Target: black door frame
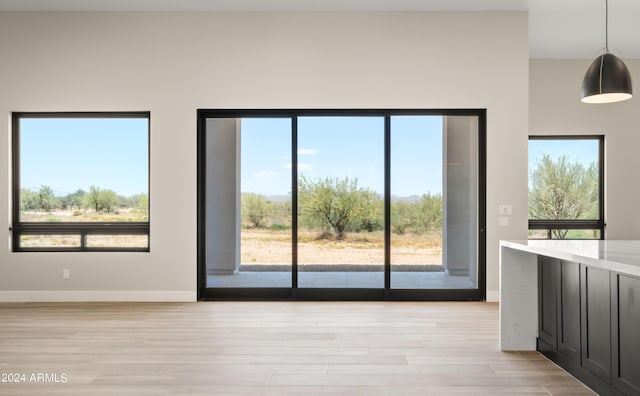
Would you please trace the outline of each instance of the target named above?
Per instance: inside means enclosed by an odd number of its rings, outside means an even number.
[[[198,300],[397,300],[420,301],[484,301],[486,297],[486,109],[230,109],[199,109],[197,113],[197,242]],[[292,216],[292,288],[208,288],[206,268],[206,200],[206,119],[211,118],[292,118],[291,134],[292,178],[292,212],[297,214],[297,136],[297,116],[335,116],[384,117],[385,122],[384,141],[385,192],[384,209],[385,223],[384,228],[385,250],[385,287],[372,289],[362,288],[353,289],[339,288],[297,288],[297,216]],[[391,289],[390,284],[391,265],[390,260],[390,186],[390,145],[391,137],[390,122],[391,116],[478,116],[478,264],[477,289]]]

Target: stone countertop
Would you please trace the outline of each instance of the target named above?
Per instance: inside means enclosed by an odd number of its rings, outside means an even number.
[[[640,240],[533,240],[507,241],[501,240],[500,246],[534,254],[546,256],[579,263],[640,277]]]

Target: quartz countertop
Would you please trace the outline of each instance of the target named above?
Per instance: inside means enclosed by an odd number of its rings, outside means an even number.
[[[538,240],[506,241],[500,241],[500,246],[535,254],[566,260],[636,276],[640,276],[640,240]]]

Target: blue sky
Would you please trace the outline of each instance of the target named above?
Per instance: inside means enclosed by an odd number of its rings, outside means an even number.
[[[298,168],[300,174],[313,178],[336,177],[358,178],[359,186],[368,187],[382,194],[384,183],[384,119],[380,117],[298,117]],[[442,189],[442,116],[398,116],[392,118],[392,162],[392,194],[400,196],[420,195],[427,192],[440,193]],[[268,195],[287,195],[291,190],[291,119],[275,119],[243,118],[242,123],[242,146],[241,191]]]
[[[22,118],[20,126],[20,167],[21,187],[37,191],[41,185],[49,185],[57,195],[72,193],[79,189],[87,191],[90,185],[115,191],[118,195],[125,196],[141,193],[148,193],[148,120],[144,118],[103,118]]]
[[[537,166],[537,161],[546,153],[556,160],[562,156],[566,156],[573,161],[581,163],[586,166],[598,161],[598,140],[578,140],[574,139],[566,140],[559,140],[555,139],[543,140],[534,139],[529,141],[529,152],[528,159],[529,175]]]

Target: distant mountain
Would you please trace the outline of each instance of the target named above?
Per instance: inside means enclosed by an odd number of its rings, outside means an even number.
[[[421,196],[419,195],[403,196],[391,195],[391,202],[402,202],[415,203],[420,202],[421,198]]]
[[[422,196],[418,195],[405,196],[391,195],[391,202],[400,202],[415,203],[420,202]],[[291,202],[291,195],[268,195],[264,197],[269,201],[274,202]],[[381,200],[383,197],[383,195],[380,195]]]
[[[265,196],[266,200],[272,202],[290,202],[291,200],[291,195],[267,195],[269,196]]]

